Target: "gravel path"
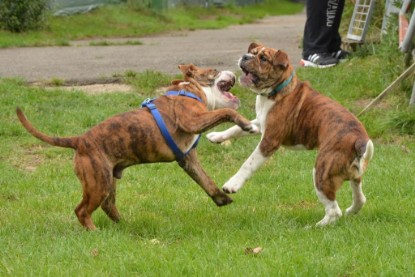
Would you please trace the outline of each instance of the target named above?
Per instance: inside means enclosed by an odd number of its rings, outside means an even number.
[[[153,70],[169,74],[178,73],[177,65],[183,63],[193,63],[200,66],[207,66],[219,69],[238,70],[236,63],[240,56],[245,53],[250,42],[255,41],[261,42],[268,46],[285,50],[289,55],[292,63],[297,66],[301,57],[300,44],[305,21],[305,14],[301,13],[296,15],[267,17],[253,24],[231,26],[227,28],[218,30],[201,30],[175,33],[166,35],[138,38],[142,45],[89,46],[89,41],[77,41],[66,47],[35,47],[0,49],[0,77],[20,77],[28,81],[46,81],[55,78],[66,80],[86,80],[111,77],[117,73],[123,73],[128,70],[140,72],[147,70]],[[133,39],[111,39],[111,41],[120,42]]]

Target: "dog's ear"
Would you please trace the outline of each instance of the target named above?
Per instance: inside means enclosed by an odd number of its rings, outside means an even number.
[[[251,53],[252,50],[258,47],[263,47],[262,44],[258,44],[258,43],[253,42],[249,45],[248,49],[248,53]]]
[[[273,65],[277,67],[282,68],[283,70],[287,69],[289,64],[288,55],[282,51],[278,50],[277,50],[274,55],[273,60]]]
[[[188,64],[186,65],[179,65],[178,67],[182,72],[184,76],[192,77],[193,76],[193,72],[197,69],[196,68],[193,64]]]
[[[178,65],[179,70],[184,74],[186,74],[186,73],[190,67],[190,64],[182,64]]]

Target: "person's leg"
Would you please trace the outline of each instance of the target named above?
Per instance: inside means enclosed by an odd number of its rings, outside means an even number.
[[[333,38],[334,34],[338,34],[338,29],[341,17],[341,13],[337,12],[342,12],[344,5],[344,0],[307,0],[306,7],[307,18],[304,30],[303,43],[303,58],[302,63],[306,66],[316,66],[321,67],[332,66],[338,63],[337,59],[332,57],[330,49],[332,42],[333,44],[341,43],[340,35],[334,38],[336,42],[333,42]]]
[[[304,30],[303,43],[303,57],[317,53],[324,53],[328,52],[328,46],[330,45],[332,37],[332,31],[331,27],[326,27],[327,20],[327,16],[326,12],[328,3],[330,1],[318,0],[307,0],[306,5],[306,13],[307,17],[305,26]]]
[[[330,44],[329,43],[328,50],[331,54],[337,52],[342,49],[341,48],[341,44],[342,42],[341,37],[339,31],[341,20],[345,2],[344,0],[331,0],[333,1],[329,1],[328,12],[331,15],[332,19],[332,32]]]

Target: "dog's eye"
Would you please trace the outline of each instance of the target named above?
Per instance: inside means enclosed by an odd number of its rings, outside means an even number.
[[[263,62],[267,62],[268,61],[265,55],[262,55],[260,58],[261,61]]]

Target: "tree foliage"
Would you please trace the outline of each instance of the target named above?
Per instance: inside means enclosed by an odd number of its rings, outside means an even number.
[[[28,30],[39,29],[45,25],[46,19],[48,8],[49,8],[47,0],[0,0],[0,27],[4,29],[8,30],[12,32],[23,32]]]

